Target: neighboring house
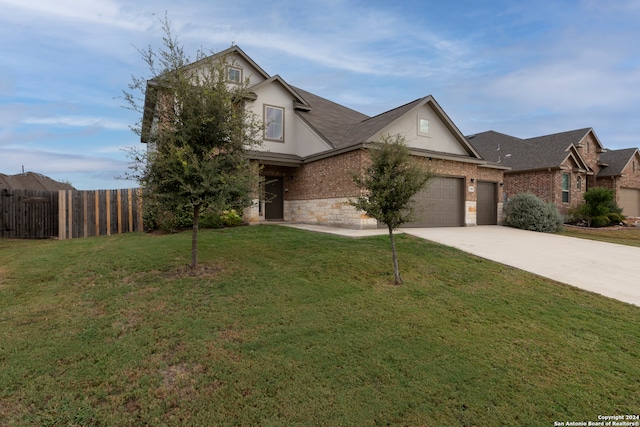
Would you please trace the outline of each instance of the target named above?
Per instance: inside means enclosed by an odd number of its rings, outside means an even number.
[[[597,185],[615,190],[617,203],[623,209],[623,213],[629,217],[640,218],[640,151],[636,148],[623,149],[607,151],[601,154],[599,162],[600,169],[597,175]]]
[[[367,149],[370,143],[380,140],[381,136],[400,134],[405,137],[412,154],[429,167],[436,176],[426,190],[416,196],[416,221],[408,226],[458,226],[484,224],[497,224],[502,212],[502,183],[505,166],[488,162],[471,145],[431,95],[427,96],[373,117],[368,116],[288,84],[280,75],[270,76],[238,47],[234,46],[208,58],[214,60],[228,54],[232,59],[228,72],[229,82],[250,80],[252,96],[245,105],[265,121],[264,143],[260,150],[251,152],[249,158],[262,166],[261,173],[266,183],[265,192],[271,196],[266,200],[255,200],[255,205],[244,212],[245,221],[252,222],[278,220],[356,228],[374,228],[378,226],[375,220],[347,204],[349,199],[357,197],[360,193],[351,176],[362,170],[368,162]],[[145,117],[142,121],[151,127],[152,117]]]
[[[527,139],[522,139],[493,131],[484,132],[466,137],[472,146],[487,160],[510,167],[504,174],[504,193],[507,198],[518,193],[531,192],[542,199],[555,205],[561,213],[566,214],[570,208],[582,202],[584,192],[590,187],[601,186],[615,189],[616,201],[623,209],[625,215],[633,217],[640,216],[640,156],[638,149],[610,150],[605,149],[592,128],[586,128]]]
[[[69,184],[56,181],[46,176],[32,172],[20,173],[22,174],[10,175],[0,174],[0,189],[19,190],[44,190],[48,191],[69,190],[74,190],[74,188]]]

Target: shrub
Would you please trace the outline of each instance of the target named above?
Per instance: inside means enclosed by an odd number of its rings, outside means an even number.
[[[563,221],[562,217],[554,205],[547,203],[530,193],[518,194],[509,199],[505,207],[505,225],[526,230],[545,232],[556,232],[561,229]]]
[[[223,211],[220,217],[224,226],[229,227],[238,226],[242,224],[242,218],[235,209],[232,209]]]
[[[582,205],[573,206],[568,209],[566,217],[566,223],[575,225],[577,224],[582,225],[586,225],[586,219],[583,212]]]
[[[149,231],[158,230],[167,233],[174,232],[180,229],[192,227],[192,214],[190,210],[186,208],[170,208],[162,205],[155,201],[145,199],[143,211],[143,218],[145,229]]]
[[[206,229],[215,229],[222,228],[225,226],[222,222],[221,217],[219,213],[211,209],[207,209],[204,213],[202,213],[200,217],[199,226]]]
[[[590,227],[598,228],[607,226],[610,222],[608,217],[606,216],[598,216],[590,218],[589,224],[590,222]]]
[[[586,220],[588,227],[602,227],[607,225],[620,223],[624,218],[622,214],[622,210],[616,203],[614,190],[602,187],[594,187],[584,193],[584,202],[576,208],[576,212],[578,212],[582,220]]]
[[[625,218],[624,216],[618,213],[614,212],[609,212],[607,215],[608,219],[611,224],[618,224],[622,222]]]
[[[238,226],[242,224],[242,218],[235,209],[225,210],[220,213],[210,209],[207,209],[201,216],[199,225],[203,228],[218,228]]]

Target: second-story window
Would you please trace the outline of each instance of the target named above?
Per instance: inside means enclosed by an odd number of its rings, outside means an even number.
[[[421,117],[418,117],[418,135],[427,136],[429,136],[429,120],[425,118]]]
[[[242,72],[240,68],[234,67],[228,67],[227,76],[227,81],[237,83],[241,82],[242,74]]]
[[[265,122],[266,126],[265,135],[265,139],[283,142],[284,140],[284,109],[279,107],[269,106],[265,105],[264,114]]]

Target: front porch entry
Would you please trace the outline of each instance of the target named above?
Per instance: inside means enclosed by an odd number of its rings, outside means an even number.
[[[284,192],[283,177],[273,176],[265,176],[264,201],[264,216],[265,220],[284,220]]]

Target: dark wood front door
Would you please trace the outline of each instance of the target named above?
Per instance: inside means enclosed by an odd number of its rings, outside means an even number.
[[[477,225],[497,225],[497,183],[479,181],[477,185]]]
[[[283,201],[283,177],[265,177],[266,182],[265,187],[265,220],[283,220],[283,214],[284,210]]]

